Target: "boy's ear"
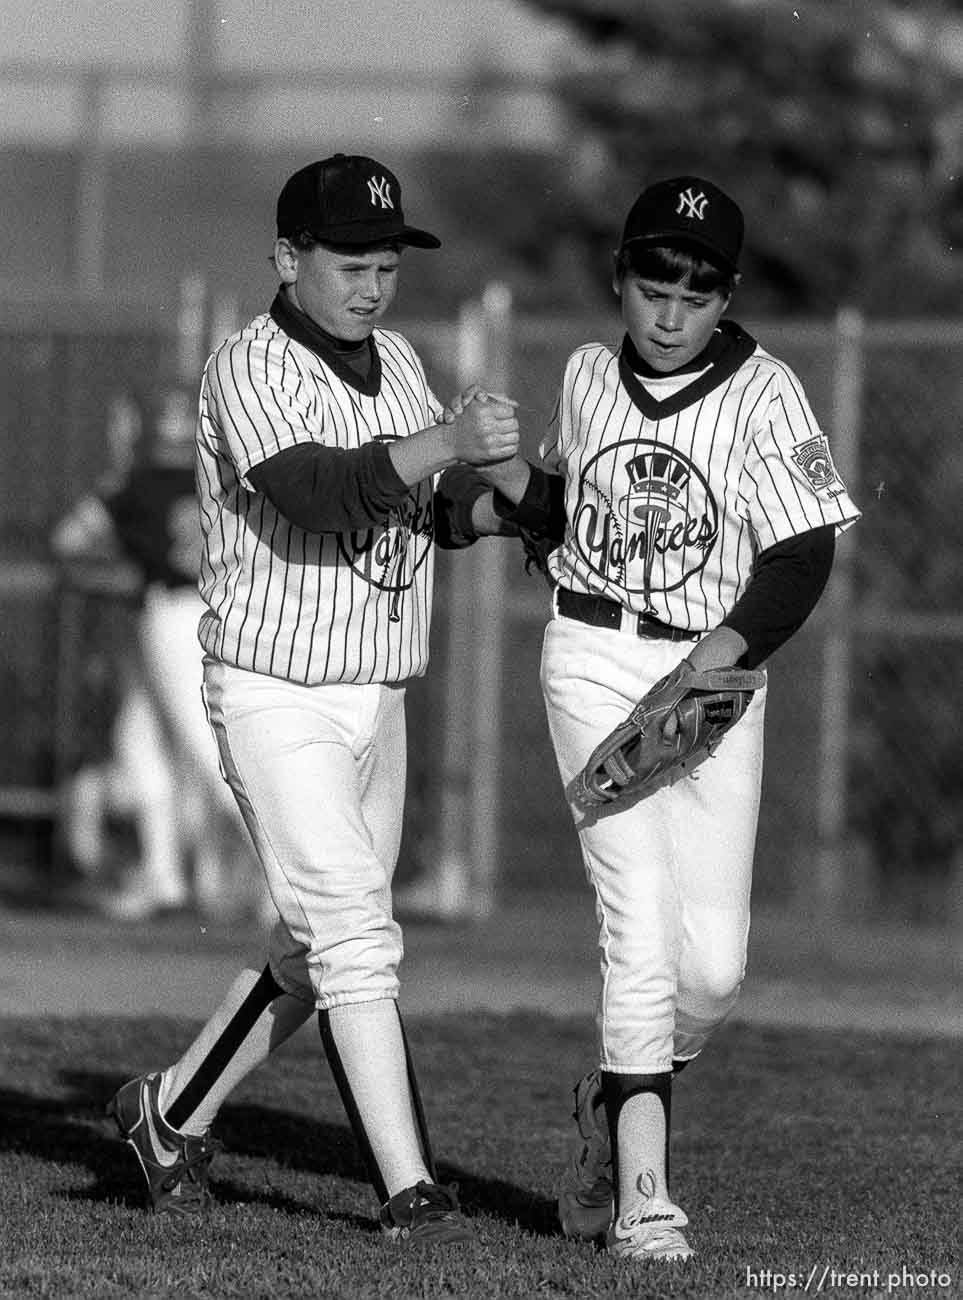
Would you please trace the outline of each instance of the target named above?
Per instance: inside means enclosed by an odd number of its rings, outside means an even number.
[[[298,271],[298,251],[287,238],[278,238],[275,244],[274,253],[274,263],[279,276],[283,283],[292,284],[297,281]]]
[[[619,255],[617,249],[612,255],[612,287],[616,297],[621,297],[621,277],[619,271]]]

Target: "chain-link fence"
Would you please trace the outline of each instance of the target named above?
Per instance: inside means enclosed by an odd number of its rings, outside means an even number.
[[[953,725],[963,706],[963,604],[959,565],[963,546],[963,521],[958,504],[963,487],[963,374],[959,362],[963,330],[922,324],[918,326],[875,326],[867,330],[861,389],[863,399],[859,435],[859,488],[864,515],[853,550],[852,585],[855,633],[849,674],[851,731],[847,773],[848,832],[855,861],[861,865],[865,889],[914,915],[937,916],[958,906],[957,892],[963,877],[963,814],[958,796],[963,782],[963,761]]]
[[[963,630],[957,573],[963,446],[960,442],[962,321],[850,324],[743,322],[800,375],[864,519],[841,540],[832,586],[804,629],[773,658],[767,737],[767,763],[756,877],[757,895],[774,899],[811,898],[868,912],[891,907],[919,917],[938,918],[956,906],[960,875],[956,718]],[[89,314],[65,327],[10,319],[0,323],[2,488],[0,589],[4,650],[1,682],[8,705],[7,743],[0,758],[0,830],[44,872],[55,843],[58,783],[110,727],[112,648],[127,615],[108,595],[83,607],[60,584],[49,551],[50,531],[65,509],[94,484],[104,465],[107,409],[118,392],[137,388],[170,350],[164,332]],[[440,556],[433,670],[410,691],[411,761],[409,817],[400,872],[413,878],[461,845],[465,859],[455,870],[483,875],[483,888],[502,897],[527,890],[581,888],[582,872],[548,741],[538,684],[541,632],[548,610],[548,590],[524,572],[520,549],[492,541],[471,552]],[[398,323],[424,355],[434,388],[444,398],[469,374],[494,368],[519,400],[525,453],[535,455],[568,351],[591,338],[618,343],[618,317],[589,321],[505,317],[502,301],[495,363],[484,312],[468,313],[464,321]]]

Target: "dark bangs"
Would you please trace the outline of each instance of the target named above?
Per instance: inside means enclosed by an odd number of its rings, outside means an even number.
[[[678,246],[656,244],[652,245],[639,241],[631,242],[619,251],[615,270],[620,279],[630,272],[640,278],[668,284],[676,284],[686,281],[691,291],[708,294],[718,291],[726,295],[731,294],[736,286],[736,276],[718,266],[693,250]]]

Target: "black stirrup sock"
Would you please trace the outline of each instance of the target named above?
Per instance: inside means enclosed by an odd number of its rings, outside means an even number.
[[[665,1160],[667,1186],[669,1175],[669,1145],[671,1114],[672,1072],[653,1074],[619,1074],[601,1071],[602,1090],[611,1141],[614,1189],[617,1198],[619,1183],[618,1146],[617,1136],[619,1116],[626,1101],[633,1096],[646,1092],[654,1093],[661,1103],[665,1117]]]
[[[185,1088],[166,1110],[164,1118],[174,1129],[180,1129],[198,1107],[267,1007],[284,992],[266,966],[251,990],[214,1044]]]

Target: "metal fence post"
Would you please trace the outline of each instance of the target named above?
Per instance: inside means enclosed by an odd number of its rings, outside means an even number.
[[[474,910],[471,889],[472,868],[470,839],[472,826],[470,791],[472,731],[472,700],[474,688],[473,640],[475,628],[473,601],[474,578],[470,553],[451,558],[447,596],[444,672],[444,720],[436,858],[425,886],[425,897],[419,900],[423,910],[446,917],[471,914]],[[457,339],[457,380],[463,387],[483,373],[486,354],[485,329],[481,306],[476,300],[464,303],[459,315]]]
[[[817,857],[814,876],[815,905],[825,917],[837,916],[854,882],[848,878],[848,868],[859,869],[847,856],[847,750],[853,626],[853,584],[851,544],[846,541],[838,551],[826,598],[817,797]],[[836,366],[833,385],[832,431],[834,460],[844,483],[855,486],[858,470],[858,456],[865,372],[864,319],[858,311],[846,308],[838,312],[836,323]]]
[[[472,548],[471,561],[475,627],[473,641],[473,737],[474,779],[471,792],[472,908],[475,915],[488,915],[495,909],[498,873],[500,867],[502,707],[505,624],[507,604],[507,548],[501,539],[484,539]],[[511,380],[509,368],[512,300],[508,286],[495,282],[486,287],[481,301],[486,343],[484,382],[495,393],[507,393]]]
[[[237,297],[229,293],[220,293],[213,298],[211,306],[211,316],[207,344],[208,355],[214,351],[240,327],[241,315]],[[199,370],[195,377],[199,388],[201,375]],[[203,355],[200,359],[202,369],[207,357]]]
[[[448,592],[443,781],[440,797],[437,861],[433,873],[431,910],[442,915],[488,916],[495,907],[499,861],[501,806],[500,787],[501,705],[506,607],[507,558],[503,542],[486,538],[452,560]],[[476,381],[499,393],[507,388],[511,298],[508,288],[494,283],[485,290],[481,301],[465,303],[459,319],[458,380],[462,387]]]
[[[208,300],[206,277],[201,272],[189,272],[180,279],[178,310],[176,330],[176,375],[178,382],[191,386],[199,383],[201,370],[206,359]]]

